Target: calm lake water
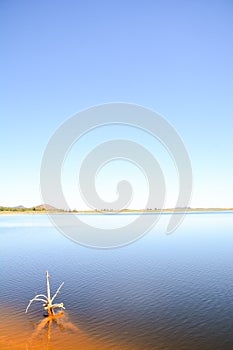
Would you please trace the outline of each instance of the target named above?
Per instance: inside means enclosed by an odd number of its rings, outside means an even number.
[[[0,350],[57,349],[100,349],[177,350],[196,349],[225,350],[233,348],[233,213],[214,213],[188,214],[182,224],[172,235],[166,235],[164,231],[170,215],[163,215],[155,228],[142,238],[131,244],[121,248],[106,250],[94,249],[81,246],[69,240],[52,227],[46,215],[0,215],[0,264],[1,268],[0,299]],[[66,282],[56,300],[64,303],[66,309],[63,316],[48,324],[43,316],[41,303],[34,303],[25,315],[25,309],[29,301],[36,293],[45,293],[45,272],[48,268],[51,276],[50,282],[53,293],[61,282]],[[92,223],[96,220],[108,220],[108,225],[125,219],[121,215],[103,216],[91,216]]]

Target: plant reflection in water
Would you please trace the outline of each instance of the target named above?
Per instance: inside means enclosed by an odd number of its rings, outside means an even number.
[[[69,321],[68,317],[65,313],[61,311],[53,315],[47,316],[44,318],[38,323],[37,323],[36,327],[31,336],[28,342],[26,349],[29,350],[33,349],[33,343],[35,342],[37,343],[40,337],[46,339],[46,350],[50,350],[50,344],[53,325],[62,331],[68,330],[76,333],[79,329],[70,321]]]

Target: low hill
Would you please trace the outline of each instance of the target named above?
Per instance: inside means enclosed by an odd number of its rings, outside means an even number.
[[[37,210],[42,210],[53,211],[57,211],[58,209],[48,204],[43,204],[33,207]]]

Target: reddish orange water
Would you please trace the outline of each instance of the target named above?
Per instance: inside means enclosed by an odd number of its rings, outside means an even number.
[[[1,309],[0,324],[1,333],[0,336],[0,349],[3,350],[73,350],[77,349],[92,350],[96,350],[101,349],[105,350],[116,349],[127,349],[127,347],[122,344],[117,344],[111,343],[106,344],[103,340],[95,338],[79,329],[76,325],[71,322],[65,313],[57,318],[51,319],[43,317],[36,322],[31,322],[22,314],[10,308]]]

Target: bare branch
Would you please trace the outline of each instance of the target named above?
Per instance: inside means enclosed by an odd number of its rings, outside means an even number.
[[[41,301],[45,303],[47,303],[47,297],[46,300],[42,299],[43,298],[38,298],[39,295],[36,296],[32,299],[30,300],[25,312],[26,314],[33,301]]]
[[[60,304],[45,305],[44,308],[46,310],[50,309],[59,308],[65,309],[64,305],[62,304],[64,303],[58,303]]]
[[[63,303],[57,304],[52,304],[53,301],[59,292],[64,283],[63,281],[55,293],[51,299],[50,293],[50,289],[49,278],[50,277],[47,270],[46,272],[46,286],[47,296],[43,294],[39,294],[34,297],[34,298],[30,300],[25,312],[27,313],[28,310],[31,305],[34,301],[38,301],[43,302],[43,305],[44,309],[48,311],[48,317],[53,316],[54,316],[53,308],[60,308],[65,309]]]
[[[51,304],[59,292],[64,283],[63,281],[53,296],[51,300]]]
[[[34,297],[42,297],[46,299],[47,300],[48,300],[47,296],[43,294],[39,294]]]
[[[64,303],[61,303],[57,304],[53,304],[51,307],[51,309],[56,308],[60,308],[65,309],[64,305],[62,304]]]

